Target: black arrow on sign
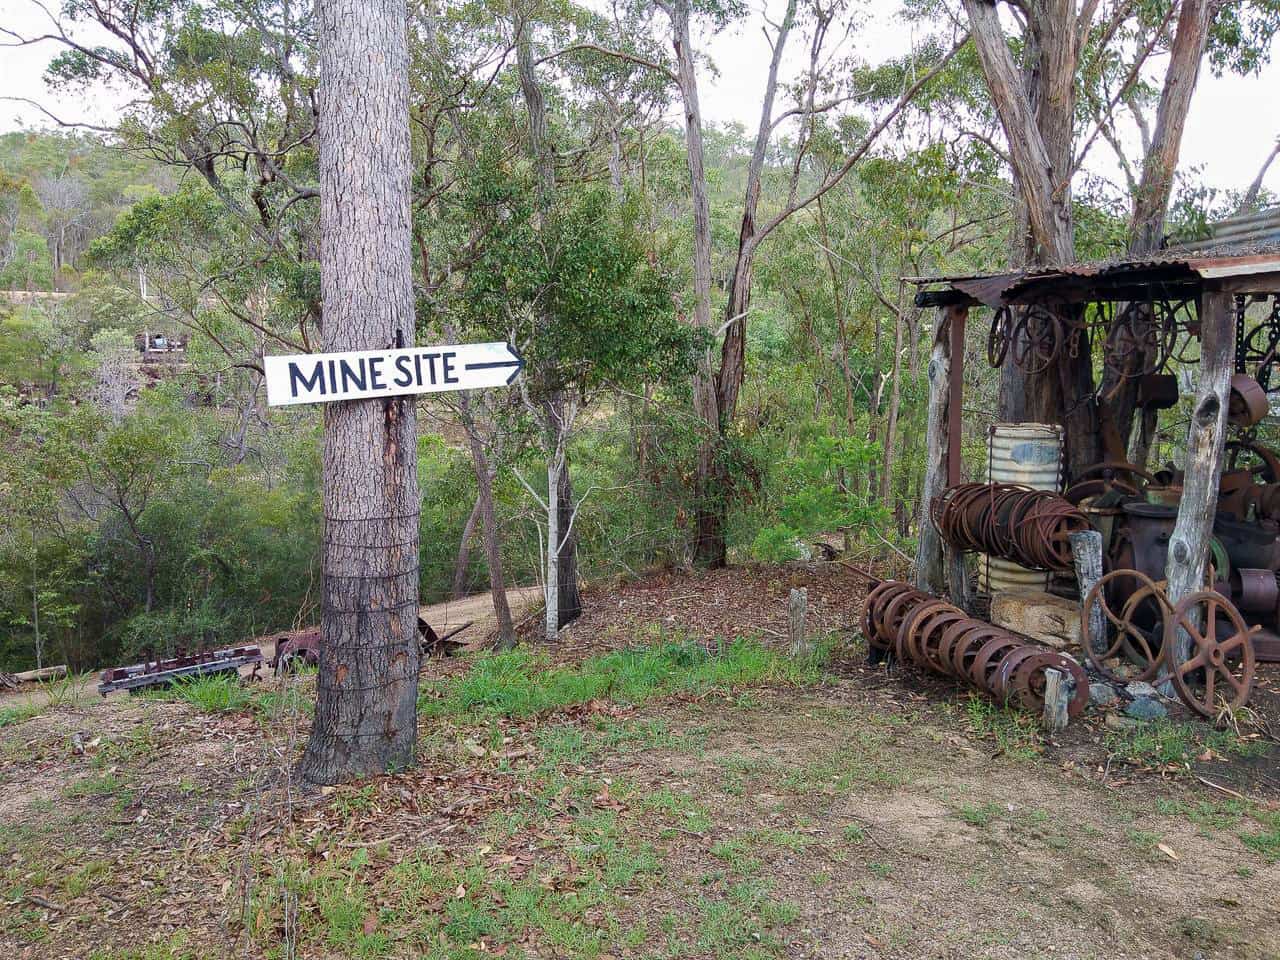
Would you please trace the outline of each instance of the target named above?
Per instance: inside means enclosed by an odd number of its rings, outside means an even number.
[[[507,379],[505,384],[510,385],[523,368],[524,361],[520,354],[507,342],[504,346],[513,359],[508,361],[496,361],[469,363],[464,365],[464,370],[474,370],[510,367],[515,368]]]

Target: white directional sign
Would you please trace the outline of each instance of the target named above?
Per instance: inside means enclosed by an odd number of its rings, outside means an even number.
[[[490,343],[282,356],[264,357],[268,403],[275,406],[487,388],[509,385],[523,368],[523,360],[508,343]]]

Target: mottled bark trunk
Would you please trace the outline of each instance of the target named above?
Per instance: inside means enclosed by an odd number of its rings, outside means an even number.
[[[481,500],[478,494],[476,500],[464,526],[454,566],[454,574],[451,595],[454,600],[462,599],[466,594],[467,579],[470,562],[470,554],[472,541],[481,515]]]
[[[473,425],[468,424],[468,438],[478,485],[477,501],[483,527],[483,542],[496,621],[496,649],[511,650],[516,644],[516,636],[512,617],[506,594],[505,577],[501,553],[501,541],[493,495],[493,482],[497,473],[496,465],[492,464]],[[464,417],[470,420],[471,414],[469,401],[463,393],[460,402]]]
[[[558,559],[558,627],[562,629],[582,614],[582,604],[577,569],[577,534],[574,519],[574,507],[573,490],[568,456],[566,451],[563,467],[560,473],[557,495],[558,525],[561,532],[562,544]]]
[[[700,103],[691,37],[689,0],[675,0],[671,12],[678,81],[683,105],[687,164],[690,182],[693,236],[693,325],[701,330],[711,332],[711,231]],[[697,473],[693,554],[696,562],[710,566],[723,566],[725,561],[723,499],[722,485],[717,475],[720,418],[714,369],[709,351],[704,351],[698,359],[692,382],[694,411],[698,422]]]
[[[418,664],[419,508],[414,405],[407,399],[345,401],[326,405],[323,456],[324,533],[321,644],[315,719],[299,772],[311,783],[331,783],[411,765],[415,759]],[[403,0],[321,0],[319,7],[320,86],[319,173],[321,188],[321,286],[323,298],[323,348],[327,351],[376,349],[414,341],[415,324],[411,266],[409,201],[410,171],[406,10]]]

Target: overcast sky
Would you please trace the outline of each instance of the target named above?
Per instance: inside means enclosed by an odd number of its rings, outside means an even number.
[[[1180,165],[1183,170],[1200,167],[1202,181],[1213,187],[1242,189],[1249,185],[1280,131],[1280,67],[1271,65],[1255,78],[1214,77],[1206,71],[1201,78],[1187,124]],[[745,25],[698,42],[710,55],[719,72],[702,78],[702,105],[707,122],[740,122],[753,131],[758,120],[769,49],[759,29],[758,16]],[[110,124],[121,99],[108,91],[99,91],[89,98],[68,98],[47,91],[41,76],[55,49],[51,43],[32,47],[0,50],[0,94],[37,100],[62,119]],[[870,0],[863,7],[867,21],[856,33],[854,53],[872,63],[910,49],[911,29],[892,18],[898,0]],[[43,31],[48,24],[40,10],[26,0],[0,0],[0,25],[29,34]],[[0,132],[50,124],[35,108],[0,101]],[[1110,176],[1114,169],[1107,158],[1105,145],[1097,144],[1093,151],[1093,169]],[[1267,187],[1280,194],[1280,164],[1275,164],[1267,177]],[[769,7],[778,6],[781,0],[768,0]]]

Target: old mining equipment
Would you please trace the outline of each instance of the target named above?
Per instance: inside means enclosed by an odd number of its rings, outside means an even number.
[[[948,547],[957,554],[979,552],[1037,570],[1066,574],[1079,570],[1075,536],[1098,526],[1107,531],[1103,546],[1107,572],[1091,583],[1081,608],[1080,651],[1088,673],[1078,660],[972,616],[956,605],[892,581],[881,582],[870,592],[863,610],[863,627],[874,654],[960,678],[997,700],[1032,710],[1043,708],[1049,670],[1065,676],[1071,696],[1067,714],[1074,718],[1087,704],[1089,674],[1118,683],[1167,681],[1191,710],[1208,717],[1245,705],[1252,689],[1256,658],[1280,658],[1280,636],[1273,631],[1280,619],[1280,527],[1263,506],[1280,500],[1272,491],[1280,459],[1252,442],[1237,446],[1259,460],[1257,468],[1227,471],[1223,479],[1210,576],[1204,588],[1173,604],[1162,581],[1177,512],[1178,479],[1172,470],[1159,477],[1123,462],[1103,463],[1082,472],[1078,482],[1063,495],[1009,483],[962,483],[947,488],[931,505],[931,520]],[[1180,635],[1189,639],[1190,654],[1180,659],[1174,655]],[[1226,508],[1239,504],[1240,514]]]
[[[962,609],[901,582],[889,580],[875,584],[865,600],[862,613],[862,629],[872,649],[930,671],[960,679],[998,701],[1036,712],[1043,710],[1048,670],[1055,669],[1074,680],[1074,691],[1067,708],[1069,717],[1077,717],[1088,703],[1088,682],[1084,670],[1074,659],[967,615]]]

